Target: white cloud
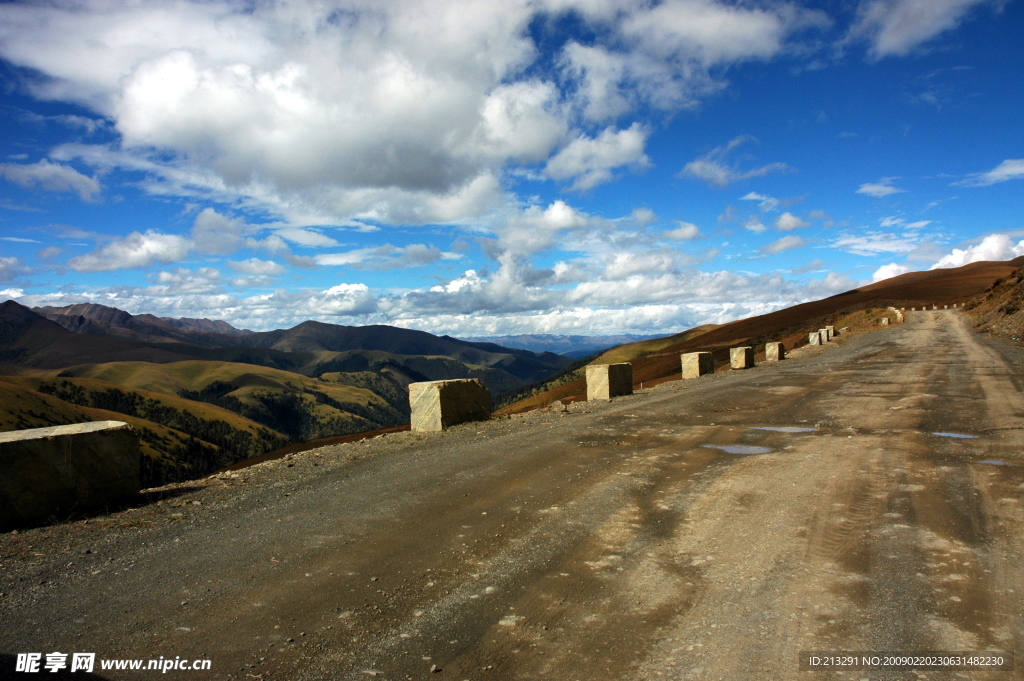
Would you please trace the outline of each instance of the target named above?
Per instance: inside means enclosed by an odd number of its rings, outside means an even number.
[[[194,271],[184,268],[177,268],[172,271],[161,271],[154,277],[155,285],[146,289],[147,293],[154,295],[167,296],[177,296],[191,294],[206,294],[221,292],[220,272],[214,268],[206,267]]]
[[[907,224],[906,227],[909,230],[917,230],[922,229],[933,222],[929,220],[923,220],[921,221],[917,221]]]
[[[28,273],[30,270],[26,267],[21,259],[16,257],[6,257],[0,256],[0,282],[5,282],[10,281],[17,277]]]
[[[399,248],[389,244],[383,246],[363,248],[341,253],[325,254],[313,256],[317,264],[327,266],[351,266],[358,269],[367,269],[380,270],[419,267],[444,259],[449,260],[457,260],[463,257],[460,253],[444,252],[432,245],[414,244]]]
[[[754,192],[750,192],[744,196],[739,200],[752,201],[758,201],[760,209],[765,212],[776,210],[780,206],[780,201],[773,197]]]
[[[549,160],[544,170],[548,176],[557,180],[575,179],[570,191],[590,189],[613,179],[613,170],[626,165],[638,169],[649,167],[650,162],[644,151],[648,131],[635,122],[629,129],[617,130],[609,126],[595,138],[578,136]]]
[[[779,229],[785,231],[790,231],[797,228],[806,227],[810,226],[810,223],[787,211],[778,217],[774,225]]]
[[[857,20],[850,30],[848,40],[864,39],[870,42],[869,55],[876,60],[889,56],[905,56],[932,38],[957,27],[974,7],[986,4],[998,6],[999,2],[991,0],[863,0],[859,8]]]
[[[92,202],[101,189],[100,183],[94,178],[86,176],[70,166],[50,162],[45,159],[33,164],[0,164],[0,176],[23,187],[39,187],[48,191],[77,193],[83,201]]]
[[[653,211],[647,208],[637,208],[632,211],[630,218],[637,226],[642,227],[652,224],[657,221],[658,217]]]
[[[987,236],[979,243],[964,249],[954,249],[933,265],[930,269],[949,268],[959,267],[970,263],[982,261],[1003,261],[1013,259],[1024,254],[1024,239],[1014,244],[1008,235],[1002,234],[992,234]]]
[[[759,249],[762,253],[770,255],[777,254],[784,251],[800,248],[808,243],[801,237],[793,235],[789,235],[781,238]]]
[[[136,231],[123,238],[108,244],[98,251],[72,258],[68,262],[68,266],[75,272],[96,272],[145,267],[155,262],[170,263],[183,259],[189,251],[190,245],[188,240],[180,236],[160,233],[152,230],[148,230],[143,234]]]
[[[953,185],[978,187],[991,185],[1011,180],[1024,178],[1024,159],[1006,159],[998,167],[986,172],[973,174],[961,181],[953,183]]]
[[[694,224],[682,221],[676,221],[677,228],[669,231],[663,232],[665,238],[676,240],[691,240],[697,238],[700,234],[699,228]]]
[[[729,165],[727,159],[731,152],[741,145],[754,139],[748,135],[735,138],[725,145],[716,147],[703,156],[686,164],[680,172],[680,176],[689,176],[703,181],[712,186],[723,187],[735,182],[756,177],[761,177],[775,171],[786,172],[792,170],[787,164],[779,162],[769,164],[745,171],[739,169],[734,165]]]
[[[617,168],[646,166],[646,128],[612,128],[593,136],[593,127],[637,111],[685,109],[726,86],[720,75],[730,65],[749,60],[769,60],[787,52],[808,30],[827,26],[825,14],[782,4],[755,8],[710,0],[676,0],[660,3],[612,3],[583,0],[511,0],[498,7],[483,0],[411,0],[389,3],[343,0],[333,3],[189,1],[166,3],[85,0],[75,3],[0,3],[0,58],[41,76],[26,81],[36,98],[79,103],[110,121],[119,138],[117,146],[65,145],[55,151],[103,170],[122,169],[146,173],[141,185],[150,193],[213,199],[222,203],[272,212],[290,224],[306,227],[350,221],[414,224],[473,220],[514,203],[498,179],[539,165],[580,191],[613,179]],[[530,27],[572,12],[596,39],[585,46],[570,41],[555,57],[555,73],[544,67],[547,56],[533,40]],[[80,175],[72,186],[85,197],[98,192]],[[737,175],[756,176],[784,166],[773,164]]]
[[[761,233],[767,230],[767,228],[757,216],[750,216],[743,226],[748,230],[755,233]]]
[[[857,194],[863,194],[877,198],[882,198],[897,193],[905,192],[905,190],[892,186],[892,182],[899,178],[884,178],[875,183],[863,183],[856,191]]]
[[[225,216],[210,208],[205,208],[195,218],[191,232],[191,237],[194,248],[200,252],[218,255],[229,255],[246,246],[246,236],[251,230],[242,221]]]
[[[6,289],[0,289],[0,300],[16,300],[24,296],[24,290],[19,288],[8,288]]]
[[[896,263],[892,263],[882,266],[875,271],[872,276],[872,283],[892,278],[899,275],[909,272],[910,270],[907,266]]]
[[[274,276],[282,274],[287,270],[281,265],[273,261],[262,260],[258,258],[253,257],[246,260],[240,261],[231,261],[228,263],[231,268],[237,272],[244,274],[266,276]]]
[[[861,235],[852,235],[846,234],[834,240],[830,246],[856,255],[867,256],[872,256],[885,253],[891,254],[912,252],[918,247],[920,239],[918,235],[908,234],[900,236],[890,233],[871,232]]]

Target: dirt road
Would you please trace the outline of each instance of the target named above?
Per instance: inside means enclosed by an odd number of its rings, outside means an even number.
[[[100,678],[415,679],[600,679],[1021,678],[1024,659],[1015,672],[857,672],[844,675],[798,671],[800,650],[1019,650],[1024,639],[1024,395],[1024,353],[973,333],[955,312],[918,312],[901,326],[806,350],[786,362],[663,386],[607,403],[459,427],[435,436],[406,433],[318,450],[205,481],[163,501],[103,518],[0,536],[0,647],[7,669],[18,652],[94,651],[99,658],[210,659],[210,672],[95,671]],[[762,447],[742,455],[714,447]],[[794,433],[760,429],[774,427],[813,429]]]

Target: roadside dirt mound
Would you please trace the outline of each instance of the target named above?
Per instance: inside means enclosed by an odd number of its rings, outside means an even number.
[[[1020,340],[1024,335],[1024,267],[1011,276],[996,280],[987,290],[970,301],[965,306],[965,310],[977,329],[1014,340]]]

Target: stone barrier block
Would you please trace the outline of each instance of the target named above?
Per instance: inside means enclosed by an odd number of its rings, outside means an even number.
[[[588,365],[586,371],[587,397],[588,401],[597,400],[609,400],[614,397],[632,394],[632,365],[628,363],[618,363],[616,364]]]
[[[897,311],[896,315],[896,319],[897,323],[902,323],[906,320],[902,312]]]
[[[785,359],[786,351],[784,344],[780,342],[772,342],[766,344],[766,361],[780,361]]]
[[[808,341],[809,339],[809,345],[820,345],[822,344],[820,331],[819,331],[809,333]]]
[[[824,344],[831,341],[831,338],[829,334],[827,329],[823,328],[818,330],[821,336],[821,343]]]
[[[100,509],[129,500],[137,496],[140,490],[141,453],[138,435],[128,424],[120,421],[100,421],[0,433],[0,530],[38,523]]]
[[[836,331],[834,326],[826,326],[825,328],[828,332],[830,340],[836,336]]]
[[[682,371],[682,377],[684,380],[697,378],[704,375],[714,373],[714,360],[711,352],[695,352],[681,355]]]
[[[915,307],[911,307],[910,309],[912,312],[917,310],[916,309]]]
[[[751,368],[755,365],[753,348],[748,346],[730,348],[731,367],[733,370]]]
[[[455,379],[414,383],[409,385],[409,393],[411,412],[411,430],[417,432],[435,432],[463,422],[489,419],[491,414],[491,394],[479,379]]]
[[[891,323],[890,322],[889,318],[885,317],[884,317],[880,320],[879,324],[883,326],[887,326]]]
[[[945,309],[949,309],[948,305],[944,305],[943,307],[944,311]]]

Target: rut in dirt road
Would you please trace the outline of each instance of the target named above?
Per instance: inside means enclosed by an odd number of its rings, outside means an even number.
[[[608,403],[577,404],[569,413],[536,412],[520,418],[464,425],[437,435],[398,434],[363,443],[334,446],[213,478],[182,496],[86,524],[79,522],[2,537],[0,652],[95,651],[100,658],[210,658],[213,671],[188,673],[187,678],[336,679],[805,679],[817,675],[798,671],[800,650],[1018,650],[1022,632],[1024,493],[1024,402],[1019,387],[1024,356],[1018,349],[972,333],[957,312],[908,313],[908,324],[800,351],[789,361],[662,386]],[[153,672],[110,672],[109,678],[152,678]],[[913,678],[959,678],[955,672],[923,672]],[[732,446],[759,447],[760,454],[731,454]]]

